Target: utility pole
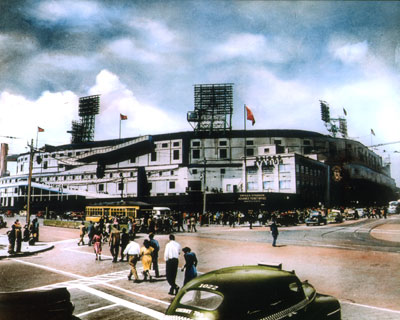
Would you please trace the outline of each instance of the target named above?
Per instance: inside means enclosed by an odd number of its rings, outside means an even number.
[[[207,161],[204,157],[204,164],[203,181],[203,216],[206,212],[206,163]]]
[[[31,198],[31,186],[32,178],[33,164],[34,150],[33,143],[33,139],[31,140],[30,149],[29,169],[28,180],[28,187],[27,204],[27,208],[26,223],[29,224],[30,220],[31,204],[30,206]]]

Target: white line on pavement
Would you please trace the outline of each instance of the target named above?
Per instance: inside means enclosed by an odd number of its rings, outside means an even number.
[[[164,318],[164,314],[146,307],[130,302],[119,298],[103,292],[86,286],[78,285],[75,287],[86,292],[97,296],[115,303],[125,307],[139,312],[147,315],[156,319],[162,319]]]
[[[77,315],[74,315],[78,318],[85,316],[92,313],[99,312],[99,311],[111,308],[118,306],[120,305],[118,304],[114,304],[110,305],[103,307],[91,310]]]
[[[377,307],[366,305],[361,304],[347,301],[344,301],[340,300],[340,303],[343,304],[347,304],[361,307],[376,310],[383,311],[393,313],[400,314],[400,311],[396,310],[389,309],[385,308]]]
[[[86,279],[86,277],[78,275],[68,272],[60,270],[46,266],[40,265],[41,264],[36,264],[18,259],[13,259],[13,261],[17,261],[17,262],[35,267],[41,268],[46,270],[61,274],[69,276],[74,278],[85,279]]]

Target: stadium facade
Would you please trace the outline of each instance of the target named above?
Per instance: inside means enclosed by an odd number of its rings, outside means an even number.
[[[2,169],[5,159],[16,162],[16,172],[8,175],[4,169],[0,182],[0,198],[2,209],[21,210],[26,206],[29,184],[31,187],[31,205],[33,210],[52,210],[56,211],[83,210],[85,205],[103,201],[139,201],[183,211],[250,210],[264,209],[269,210],[321,206],[361,206],[385,204],[395,198],[396,185],[390,174],[390,164],[384,164],[382,158],[367,147],[355,140],[334,137],[310,131],[283,130],[255,130],[193,131],[161,134],[103,141],[87,141],[57,146],[46,145],[33,153],[28,152],[11,157],[2,152]],[[32,171],[31,180],[29,173],[32,159]]]

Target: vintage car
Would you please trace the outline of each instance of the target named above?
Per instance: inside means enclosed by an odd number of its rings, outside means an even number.
[[[327,217],[327,222],[330,223],[339,223],[343,222],[343,216],[340,210],[334,209],[333,209],[329,211]]]
[[[307,226],[312,225],[318,225],[322,224],[326,225],[327,223],[327,218],[320,213],[322,212],[316,211],[312,211],[309,216],[305,219],[305,222]]]
[[[276,266],[261,264],[260,265],[229,267],[210,272],[196,278],[187,283],[179,292],[168,308],[164,316],[164,320],[207,319],[220,320],[224,319],[237,320],[286,319],[306,319],[310,320],[341,319],[341,308],[337,298],[317,293],[313,286],[306,281],[301,282],[294,272],[284,271],[281,265]]]

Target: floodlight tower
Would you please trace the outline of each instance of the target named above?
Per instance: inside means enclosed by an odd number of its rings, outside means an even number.
[[[74,143],[79,143],[92,141],[94,140],[95,120],[95,115],[99,113],[100,99],[100,95],[93,95],[79,98],[79,111],[80,121],[72,121],[72,130],[67,132],[72,133],[71,142]]]
[[[346,119],[341,117],[335,118],[331,118],[330,116],[330,112],[329,105],[326,101],[320,100],[321,112],[321,118],[325,125],[329,133],[330,132],[335,138],[338,133],[340,133],[344,139],[348,137],[347,126],[347,121]]]
[[[233,97],[233,84],[227,83],[229,84],[202,84],[194,86],[194,101],[195,107],[194,111],[189,111],[187,114],[187,120],[192,126],[196,132],[202,132],[206,131],[210,133],[217,131],[232,131]]]

